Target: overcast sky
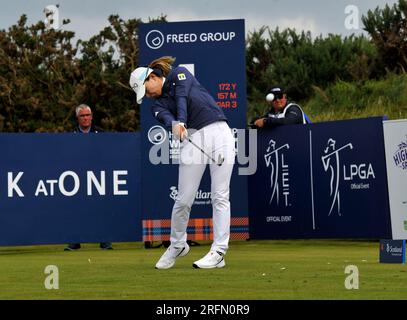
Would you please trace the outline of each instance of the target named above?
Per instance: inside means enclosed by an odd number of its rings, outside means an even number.
[[[363,33],[363,25],[360,18],[370,9],[374,9],[378,6],[382,8],[387,4],[392,5],[399,1],[393,0],[312,0],[303,1],[295,0],[141,0],[58,0],[54,2],[50,0],[0,0],[3,7],[0,13],[0,28],[5,29],[16,23],[21,14],[27,14],[29,25],[45,18],[43,10],[47,5],[60,4],[59,12],[61,19],[69,18],[72,22],[63,28],[75,31],[78,38],[87,39],[108,25],[107,17],[111,14],[118,14],[122,19],[140,18],[147,23],[149,17],[155,17],[165,14],[169,22],[182,21],[229,19],[245,19],[246,32],[257,30],[264,25],[274,28],[278,26],[281,30],[288,27],[300,30],[311,31],[313,36],[331,33],[346,35]],[[358,12],[359,29],[350,29],[345,27],[345,21],[350,15],[355,16]],[[345,8],[352,11],[346,13]],[[355,28],[355,22],[351,25]]]

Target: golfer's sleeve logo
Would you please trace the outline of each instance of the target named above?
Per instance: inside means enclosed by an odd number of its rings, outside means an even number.
[[[178,79],[178,80],[183,81],[181,80],[186,80],[186,75],[183,73],[181,73],[177,75]]]

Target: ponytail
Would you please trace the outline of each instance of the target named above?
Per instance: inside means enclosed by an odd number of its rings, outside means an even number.
[[[176,59],[176,58],[169,56],[163,56],[151,62],[148,66],[150,68],[154,70],[157,69],[161,70],[164,77],[167,77],[170,72],[172,68],[172,65]]]

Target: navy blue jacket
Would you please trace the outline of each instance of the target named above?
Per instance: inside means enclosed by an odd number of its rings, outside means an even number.
[[[228,121],[222,110],[216,103],[212,96],[208,92],[186,68],[182,67],[176,67],[171,70],[164,83],[161,96],[155,99],[152,109],[153,116],[169,130],[172,130],[172,121],[177,121],[185,123],[186,127],[198,130],[212,123],[219,121]]]
[[[276,112],[274,108],[271,108],[266,114],[259,118],[257,118],[251,123],[253,123],[258,119],[263,118],[265,119],[264,124],[264,128],[271,128],[276,126],[292,124],[302,124],[311,123],[311,121],[305,113],[298,104],[294,103],[288,103],[282,112]],[[254,124],[250,126],[253,128],[258,128]]]

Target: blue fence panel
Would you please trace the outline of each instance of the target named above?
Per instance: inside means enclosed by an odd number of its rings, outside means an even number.
[[[78,242],[131,241],[141,241],[140,154],[140,134],[118,134],[106,133],[85,135],[81,134],[65,133],[67,134],[0,134],[1,153],[0,164],[0,245],[52,244]]]
[[[391,236],[391,231],[385,158],[382,117],[291,126],[258,131],[258,169],[255,175],[249,177],[250,238],[266,239],[289,238],[385,238]]]

